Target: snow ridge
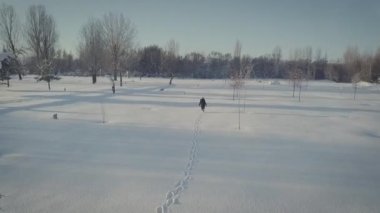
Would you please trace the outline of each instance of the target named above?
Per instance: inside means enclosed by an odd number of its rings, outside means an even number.
[[[166,195],[164,201],[156,210],[157,213],[168,213],[170,209],[170,207],[174,204],[180,204],[179,199],[183,191],[188,188],[189,183],[192,179],[192,173],[194,165],[196,162],[198,158],[199,146],[199,140],[198,138],[200,134],[200,126],[202,117],[201,113],[196,120],[194,124],[194,128],[192,144],[191,150],[189,156],[188,162],[184,171],[184,175],[183,176],[172,188]]]

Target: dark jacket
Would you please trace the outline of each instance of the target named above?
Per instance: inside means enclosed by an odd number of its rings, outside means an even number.
[[[199,105],[203,110],[207,105],[207,104],[204,98],[201,98],[199,104]]]

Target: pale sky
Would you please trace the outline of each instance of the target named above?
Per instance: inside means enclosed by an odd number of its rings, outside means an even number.
[[[59,34],[59,41],[58,46],[75,54],[81,26],[86,22],[89,17],[101,17],[108,12],[121,12],[133,22],[137,29],[136,42],[142,47],[153,44],[164,47],[170,39],[174,39],[180,44],[180,54],[196,51],[206,54],[212,51],[217,51],[232,54],[236,40],[241,40],[243,54],[248,54],[254,57],[271,53],[275,46],[281,46],[285,58],[293,49],[311,46],[315,51],[318,47],[332,59],[336,59],[341,57],[347,46],[356,46],[364,53],[374,53],[380,45],[380,0],[374,0],[243,0],[103,0],[1,0],[1,2],[13,5],[23,21],[27,7],[32,4],[42,4],[46,6],[48,12],[54,16]]]

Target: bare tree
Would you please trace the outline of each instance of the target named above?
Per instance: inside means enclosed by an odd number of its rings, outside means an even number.
[[[304,58],[306,65],[307,80],[313,79],[312,71],[311,67],[313,51],[312,52],[312,47],[308,46],[310,47],[306,47],[304,51]]]
[[[348,77],[351,81],[353,85],[354,91],[354,100],[356,99],[356,95],[358,87],[358,83],[360,82],[361,78],[361,74],[364,67],[363,61],[360,55],[359,51],[357,47],[348,47],[345,53],[344,54],[344,63],[345,67],[348,72]]]
[[[50,60],[54,57],[55,45],[58,39],[58,36],[56,30],[55,22],[53,17],[47,13],[45,6],[41,5],[33,5],[28,8],[26,16],[26,26],[25,30],[27,43],[28,43],[29,47],[35,55],[38,61],[46,60]]]
[[[282,51],[280,47],[278,46],[276,46],[273,51],[272,55],[274,62],[274,77],[277,78],[279,77],[280,67],[281,59],[282,55]]]
[[[357,47],[348,47],[343,56],[344,62],[345,67],[348,72],[347,80],[346,78],[345,80],[349,82],[353,78],[355,74],[360,72],[361,68],[361,59],[359,51]]]
[[[244,94],[243,98],[244,102],[243,107],[243,112],[245,112],[246,100],[246,94],[245,79],[247,79],[249,78],[251,73],[253,69],[252,58],[246,55],[242,57],[241,62],[241,69],[242,83],[243,81],[242,86],[244,90]]]
[[[26,41],[29,47],[29,48],[33,53],[38,61],[40,61],[41,57],[41,53],[42,47],[41,48],[42,32],[42,26],[44,21],[43,20],[46,15],[46,11],[44,7],[41,5],[35,6],[37,5],[33,5],[28,8],[26,15],[25,33],[26,37]]]
[[[121,69],[126,70],[127,70],[127,77],[134,75],[138,73],[139,58],[140,56],[138,51],[134,48],[130,50],[127,55],[125,55],[122,59],[121,65]]]
[[[370,55],[361,55],[363,56],[358,55],[354,55],[354,56],[358,56],[357,58],[355,57],[351,58],[353,63],[348,63],[349,67],[350,65],[353,66],[348,68],[352,69],[354,68],[359,70],[353,70],[354,72],[353,77],[352,75],[351,80],[354,90],[354,100],[356,99],[358,87],[358,83],[362,80],[369,81],[371,81],[372,71],[373,57]]]
[[[298,87],[299,91],[299,93],[298,98],[300,102],[301,100],[302,83],[303,77],[303,71],[299,68],[295,68],[293,71],[292,75],[293,85],[294,85],[293,88],[293,98],[294,96],[295,88]]]
[[[371,66],[371,80],[377,82],[379,82],[380,78],[380,49],[379,47],[376,53],[373,58],[373,66]]]
[[[0,35],[3,42],[7,51],[11,51],[14,56],[14,61],[15,69],[18,74],[20,80],[22,80],[21,65],[19,61],[19,56],[24,52],[21,46],[21,40],[20,36],[21,28],[16,12],[13,6],[3,3],[0,8]]]
[[[97,80],[97,74],[102,67],[104,63],[105,51],[104,32],[103,27],[101,21],[93,18],[90,18],[87,23],[83,25],[80,33],[81,39],[79,47],[79,56],[91,73],[92,77],[92,83],[95,84]]]
[[[372,79],[372,69],[374,61],[374,57],[372,55],[368,54],[364,54],[360,56],[361,60],[361,64],[360,75],[360,79],[365,81],[370,82]]]
[[[317,79],[317,72],[319,71],[318,68],[319,68],[318,65],[319,65],[322,60],[323,62],[322,53],[322,52],[320,48],[318,48],[315,53],[313,66],[312,69],[312,77],[313,79]]]
[[[41,5],[33,5],[28,8],[26,16],[26,22],[25,29],[26,39],[29,46],[36,58],[37,62],[37,68],[40,72],[40,77],[38,77],[38,80],[43,80],[48,82],[48,86],[50,91],[50,81],[60,79],[55,77],[53,71],[54,68],[53,61],[55,53],[55,46],[58,39],[58,35],[56,31],[56,27],[55,22],[53,17],[47,13],[45,6]]]
[[[242,87],[243,81],[242,82],[241,63],[241,49],[242,47],[240,41],[237,41],[235,45],[234,54],[233,58],[231,62],[230,72],[231,86],[233,89],[233,100],[235,100],[235,97],[238,96],[238,90]]]
[[[354,89],[354,100],[356,100],[356,96],[358,87],[358,83],[360,82],[360,73],[355,73],[354,76],[353,76],[351,81]]]
[[[48,83],[48,87],[49,91],[51,90],[51,86],[50,84],[52,80],[60,80],[60,77],[57,76],[53,74],[54,65],[52,60],[48,60],[44,59],[42,62],[37,65],[41,73],[39,77],[36,77],[37,81],[45,81]]]
[[[240,121],[241,121],[240,117],[241,111],[241,107],[240,103],[241,101],[240,94],[240,90],[243,86],[244,84],[242,68],[241,52],[242,46],[240,42],[241,41],[237,41],[235,45],[234,53],[234,57],[231,63],[231,72],[230,76],[231,80],[231,85],[233,89],[233,99],[234,101],[236,96],[238,99],[238,128],[240,131]]]
[[[311,70],[312,70],[311,74],[311,78],[314,79],[324,79],[326,78],[328,73],[326,72],[327,70],[328,61],[327,59],[327,55],[326,53],[323,57],[321,49],[317,49],[315,53],[314,60],[312,63],[312,67]]]
[[[305,77],[306,83],[306,88],[308,88],[308,83],[310,79],[313,79],[312,69],[311,64],[312,66],[312,47],[309,46],[304,49],[303,55],[303,59],[305,63],[306,69],[306,79]]]
[[[298,86],[299,89],[299,101],[301,100],[301,96],[302,86],[303,75],[304,71],[303,72],[304,67],[303,65],[305,60],[304,59],[304,51],[303,51],[300,49],[296,49],[292,54],[290,58],[292,59],[292,67],[290,71],[290,76],[289,76],[292,83],[293,89],[293,97],[295,97],[295,91]]]
[[[178,42],[177,42],[173,39],[172,39],[167,43],[167,47],[166,50],[169,54],[174,56],[178,56],[179,52],[179,46]]]
[[[108,51],[110,52],[111,60],[112,65],[114,73],[114,80],[117,80],[117,74],[119,71],[120,82],[120,86],[122,86],[122,71],[119,69],[122,56],[128,53],[129,49],[133,47],[133,40],[135,36],[136,32],[135,28],[129,19],[124,18],[123,14],[117,15],[113,13],[109,13],[104,16],[104,25],[106,46],[108,47]]]
[[[173,39],[171,39],[167,44],[167,46],[163,56],[163,65],[165,72],[169,75],[170,79],[169,84],[170,86],[172,83],[172,81],[175,76],[177,65],[178,60],[177,60],[179,49],[179,44]]]

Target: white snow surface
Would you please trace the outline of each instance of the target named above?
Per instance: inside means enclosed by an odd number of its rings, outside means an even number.
[[[241,130],[238,129],[238,101],[233,101],[230,82],[223,80],[190,80],[174,79],[174,85],[168,86],[168,79],[127,79],[126,86],[116,88],[116,94],[112,94],[110,81],[106,78],[99,78],[97,84],[92,85],[89,77],[64,77],[59,81],[52,82],[52,91],[48,92],[46,82],[37,83],[32,76],[26,76],[22,81],[12,80],[10,88],[0,86],[0,195],[0,207],[2,212],[23,213],[67,213],[128,212],[229,213],[233,212],[278,213],[332,212],[337,213],[378,213],[380,209],[380,90],[378,85],[368,84],[358,90],[357,99],[353,100],[353,84],[339,84],[327,81],[310,81],[304,84],[301,101],[292,97],[292,85],[286,80],[253,80],[246,82],[246,89],[242,90],[241,109]],[[198,106],[199,99],[204,96],[208,105],[203,114]],[[59,120],[51,119],[56,112]]]

